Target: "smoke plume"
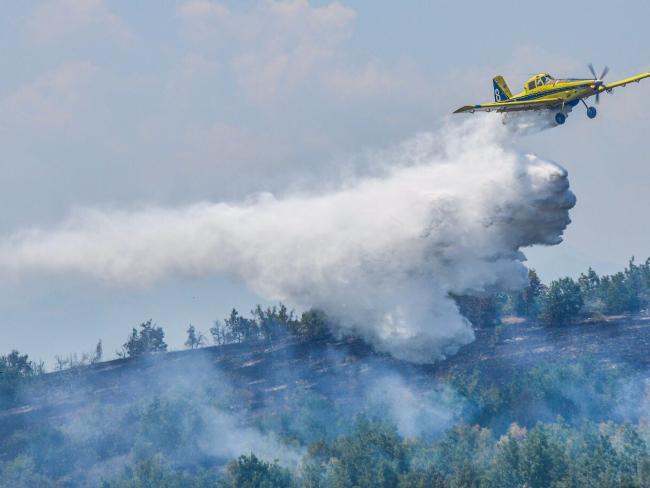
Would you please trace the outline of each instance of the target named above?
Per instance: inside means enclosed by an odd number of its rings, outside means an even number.
[[[380,176],[359,178],[335,191],[319,194],[295,194],[278,198],[266,193],[240,204],[203,202],[180,208],[148,208],[133,210],[79,210],[56,228],[23,230],[0,241],[0,268],[4,272],[79,272],[118,284],[143,285],[174,274],[197,276],[218,273],[236,277],[265,298],[284,301],[298,308],[317,307],[338,319],[344,328],[363,335],[379,349],[414,362],[428,362],[452,353],[474,337],[448,293],[472,293],[496,286],[510,288],[520,286],[525,278],[523,246],[559,244],[575,201],[564,168],[531,154],[521,154],[510,146],[511,135],[498,120],[483,118],[433,134],[421,134],[403,145]]]

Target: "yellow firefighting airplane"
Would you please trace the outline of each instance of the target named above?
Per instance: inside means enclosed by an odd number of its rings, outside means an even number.
[[[588,65],[592,75],[593,79],[555,79],[547,73],[541,73],[529,79],[524,86],[524,91],[514,96],[511,92],[502,76],[496,76],[493,80],[493,87],[495,102],[475,105],[463,106],[453,113],[473,113],[477,111],[491,111],[502,112],[540,110],[549,110],[556,111],[555,120],[558,125],[564,124],[569,111],[581,102],[586,106],[588,118],[594,119],[598,113],[594,106],[588,106],[585,99],[595,95],[596,104],[599,102],[600,94],[605,91],[611,93],[613,88],[625,86],[629,83],[637,82],[650,76],[650,72],[644,73],[608,84],[603,83],[603,79],[609,70],[606,66],[601,74],[597,76],[592,64]]]

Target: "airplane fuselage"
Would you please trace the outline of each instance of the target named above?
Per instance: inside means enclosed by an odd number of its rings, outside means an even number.
[[[578,104],[580,100],[597,94],[605,90],[601,81],[590,79],[553,79],[544,73],[530,79],[524,86],[524,90],[508,99],[500,102],[505,104],[513,102],[540,101],[559,101],[564,105],[572,107]]]

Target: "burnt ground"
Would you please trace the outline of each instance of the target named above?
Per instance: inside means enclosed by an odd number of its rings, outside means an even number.
[[[371,377],[379,371],[398,372],[415,385],[434,385],[438,378],[479,369],[482,373],[495,378],[508,378],[517,373],[543,363],[569,362],[586,359],[601,367],[625,367],[644,374],[650,371],[650,316],[635,316],[594,323],[586,323],[561,327],[542,327],[535,324],[521,323],[476,331],[476,340],[459,351],[456,355],[432,365],[413,365],[376,352],[370,346],[356,339],[306,341],[293,338],[270,344],[262,342],[209,347],[196,350],[171,352],[142,358],[113,360],[81,368],[43,375],[25,392],[20,406],[0,412],[0,438],[35,421],[55,422],[60,418],[82,414],[91,405],[99,403],[120,404],[131,402],[146,394],[154,394],[182,375],[184,382],[195,382],[197,389],[212,385],[223,398],[223,407],[254,412],[265,406],[279,411],[289,411],[297,400],[310,392],[351,402]]]
[[[454,371],[477,368],[487,372],[492,371],[496,374],[506,373],[514,367],[528,368],[541,363],[575,361],[581,359],[588,359],[604,367],[626,366],[635,371],[642,372],[650,370],[650,316],[642,315],[633,317],[621,317],[595,322],[585,322],[569,326],[548,327],[525,323],[500,326],[494,329],[485,329],[476,331],[476,340],[460,350],[458,354],[439,364],[437,369]]]

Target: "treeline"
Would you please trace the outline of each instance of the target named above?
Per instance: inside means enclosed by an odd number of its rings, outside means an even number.
[[[632,314],[648,307],[650,300],[650,257],[643,264],[636,264],[633,257],[623,271],[610,275],[599,275],[591,267],[576,280],[570,277],[555,280],[547,285],[542,283],[535,270],[529,270],[527,286],[523,290],[509,293],[499,291],[489,292],[477,295],[452,295],[462,313],[476,327],[485,327],[497,325],[505,315],[515,315],[547,325],[564,325],[574,321],[588,319],[600,319],[607,315]]]
[[[192,349],[212,344],[220,345],[258,341],[266,341],[270,343],[292,336],[313,339],[323,338],[329,335],[333,323],[322,311],[313,309],[305,312],[298,317],[283,304],[264,308],[257,304],[250,317],[243,316],[235,308],[224,321],[217,320],[209,330],[209,339],[192,325],[188,326],[185,347]],[[22,354],[16,349],[7,354],[0,356],[0,408],[9,408],[19,405],[19,391],[46,371],[44,363],[30,360],[27,354]],[[124,344],[115,354],[120,358],[130,358],[167,351],[169,347],[165,339],[165,330],[150,319],[132,329]],[[80,354],[70,353],[66,356],[55,356],[54,371],[62,371],[84,367],[101,362],[104,358],[103,343],[99,340],[93,351]]]
[[[647,445],[647,431],[633,425],[608,423],[598,424],[588,422],[577,428],[560,421],[548,424],[538,424],[529,430],[513,423],[504,435],[497,436],[489,429],[474,425],[461,424],[452,429],[440,440],[427,442],[422,439],[403,439],[392,425],[360,416],[350,434],[311,445],[299,468],[290,470],[275,463],[262,461],[253,454],[243,455],[229,464],[223,474],[219,475],[212,470],[202,469],[196,472],[175,468],[161,456],[141,459],[115,479],[103,481],[102,488],[131,488],[151,486],[170,488],[192,487],[201,488],[323,488],[327,487],[346,488],[550,488],[612,487],[641,488],[650,486],[650,455]]]
[[[292,336],[313,339],[323,338],[329,335],[332,324],[331,320],[320,310],[311,309],[301,314],[299,318],[283,304],[276,306],[262,308],[259,304],[251,312],[251,317],[245,317],[233,308],[229,316],[222,321],[217,320],[209,330],[210,340],[191,323],[186,331],[187,337],[183,345],[187,348],[194,349],[211,344],[221,345],[259,341],[273,342]],[[167,351],[168,346],[164,339],[165,334],[163,329],[149,320],[134,328],[121,350],[117,352],[119,357],[136,357],[144,354]]]

